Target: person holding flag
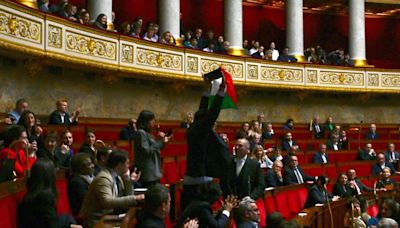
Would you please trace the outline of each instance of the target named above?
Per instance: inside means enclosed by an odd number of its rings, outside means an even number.
[[[182,210],[193,200],[197,198],[198,189],[201,185],[212,181],[213,177],[221,178],[223,171],[228,166],[229,158],[229,154],[228,147],[218,134],[213,129],[214,125],[222,108],[237,108],[237,100],[236,93],[231,75],[226,71],[220,68],[204,75],[204,80],[212,89],[202,96],[199,109],[194,116],[194,121],[187,131],[186,135],[188,148],[186,172],[183,181],[183,191],[181,197],[181,208]]]

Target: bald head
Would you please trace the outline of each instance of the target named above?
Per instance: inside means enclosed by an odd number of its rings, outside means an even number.
[[[248,140],[244,138],[240,139],[238,139],[235,144],[235,147],[236,157],[240,159],[241,158],[245,157],[250,151],[250,144]]]

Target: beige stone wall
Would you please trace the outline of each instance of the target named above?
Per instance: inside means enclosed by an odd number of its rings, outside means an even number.
[[[28,67],[26,62],[0,57],[0,111],[6,111],[12,108],[16,99],[23,97],[29,100],[30,109],[36,113],[42,115],[50,114],[55,108],[55,101],[60,98],[68,98],[71,110],[81,105],[83,116],[91,117],[124,118],[136,117],[142,109],[153,110],[160,119],[169,120],[180,120],[183,112],[188,111],[194,111],[198,106],[199,99],[204,89],[200,86],[188,85],[181,82],[163,82],[119,77],[114,81],[100,73],[91,73],[65,68],[60,71],[44,66],[36,74],[32,75],[32,66]],[[298,91],[290,92],[286,91],[254,90],[239,88],[239,110],[223,110],[219,120],[224,121],[235,121],[252,120],[260,111],[264,112],[268,120],[274,122],[283,122],[288,118],[294,118],[296,122],[308,122],[315,112],[323,119],[330,115],[334,116],[336,122],[351,123],[358,123],[361,119],[365,122],[390,123],[397,123],[399,119],[400,108],[399,106],[400,100],[398,95],[378,95],[322,93]]]

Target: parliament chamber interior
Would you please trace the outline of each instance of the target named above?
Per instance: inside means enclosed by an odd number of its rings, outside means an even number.
[[[0,202],[0,228],[69,227],[75,228],[138,227],[185,228],[210,227],[244,228],[287,227],[397,227],[400,220],[400,105],[400,2],[392,0],[84,0],[0,0]]]

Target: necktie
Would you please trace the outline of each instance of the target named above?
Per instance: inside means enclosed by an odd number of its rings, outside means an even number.
[[[316,133],[319,133],[320,131],[319,125],[317,125],[315,126],[316,130]]]
[[[300,184],[304,183],[303,179],[301,175],[301,174],[297,168],[295,168],[294,172],[296,176],[298,183]]]
[[[115,177],[116,191],[116,195],[119,196],[120,194],[120,182],[118,176]]]
[[[392,154],[392,160],[395,161],[395,155],[393,151]]]
[[[325,155],[323,153],[322,158],[324,164],[327,163],[327,160]]]

